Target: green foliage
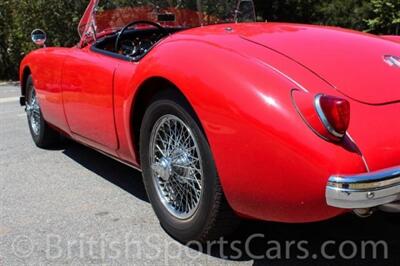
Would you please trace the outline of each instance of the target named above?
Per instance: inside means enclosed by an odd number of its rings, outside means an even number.
[[[330,1],[322,1],[317,7],[319,11],[319,19],[318,17],[319,24],[328,25],[333,25],[346,28],[350,28],[358,30],[367,30],[367,25],[364,19],[367,18],[370,12],[370,2],[363,0],[354,0],[350,1],[336,0],[332,0]]]
[[[372,9],[373,17],[367,20],[368,28],[370,31],[379,32],[384,32],[388,34],[392,34],[399,35],[400,33],[400,0],[371,0]]]
[[[318,10],[317,5],[323,1],[315,0],[254,0],[255,3],[259,20],[278,21],[292,22],[305,23],[311,23],[316,21],[318,17]]]
[[[309,23],[344,27],[379,34],[400,34],[400,0],[307,0],[255,0],[258,11],[258,15],[260,19],[266,19],[269,21],[284,21],[300,23]]]
[[[19,63],[24,55],[35,48],[30,39],[30,34],[33,29],[40,28],[46,31],[48,36],[48,46],[73,46],[80,40],[76,28],[89,0],[72,0],[68,1],[52,0],[0,0],[0,80],[7,79],[17,79]],[[274,0],[255,0],[258,20],[279,21],[339,26],[379,34],[400,34],[400,0]],[[223,6],[218,5],[212,0],[202,0],[208,10],[213,9],[217,11],[227,9],[237,1],[231,0],[223,2]],[[194,5],[195,1],[191,0],[173,0],[172,2]],[[117,0],[122,2],[135,0]]]
[[[89,1],[85,0],[62,1],[56,0],[0,0],[0,48],[0,80],[5,79],[17,79],[19,63],[25,54],[36,48],[30,39],[30,34],[34,28],[39,28],[45,30],[48,36],[48,45],[55,46],[73,46],[78,42],[79,38],[76,30],[80,19]]]
[[[10,10],[9,1],[0,1],[0,79],[7,77],[9,72],[11,72],[10,67],[11,63],[9,57],[7,56],[8,52],[8,45],[11,28],[10,21],[8,18],[7,14],[10,14]]]

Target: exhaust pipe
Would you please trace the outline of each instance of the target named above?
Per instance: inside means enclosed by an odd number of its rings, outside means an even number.
[[[355,209],[354,208],[353,213],[359,217],[363,218],[367,218],[374,214],[375,211],[378,210],[389,213],[400,213],[400,201],[396,201],[398,202],[389,203],[389,204],[382,205],[376,208],[371,208]]]
[[[367,218],[371,216],[372,216],[375,211],[374,209],[370,208],[365,208],[363,209],[355,209],[354,208],[353,213],[356,215],[361,218]]]

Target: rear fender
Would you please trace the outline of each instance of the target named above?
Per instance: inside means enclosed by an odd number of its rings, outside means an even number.
[[[260,219],[290,222],[300,222],[322,220],[337,215],[344,211],[328,207],[325,201],[325,186],[330,175],[337,173],[358,173],[366,170],[359,154],[325,141],[315,135],[306,125],[296,111],[291,100],[291,90],[298,85],[272,68],[257,62],[232,50],[217,46],[206,42],[185,40],[185,42],[173,41],[165,43],[156,48],[141,62],[136,76],[141,78],[132,82],[140,85],[150,77],[163,77],[178,87],[188,100],[199,118],[210,145],[222,184],[228,201],[235,211],[246,216]],[[130,116],[125,117],[126,130],[130,131]],[[135,96],[135,90],[130,98],[131,104]],[[130,114],[127,106],[124,114]]]
[[[381,36],[382,38],[388,40],[393,41],[399,43],[400,43],[400,36],[396,35],[384,35],[386,36]]]

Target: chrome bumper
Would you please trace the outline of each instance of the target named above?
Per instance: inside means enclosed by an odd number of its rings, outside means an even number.
[[[326,199],[329,206],[346,209],[359,209],[379,207],[387,204],[398,203],[400,200],[400,166],[392,168],[386,169],[379,171],[355,175],[336,175],[330,177],[326,190]]]

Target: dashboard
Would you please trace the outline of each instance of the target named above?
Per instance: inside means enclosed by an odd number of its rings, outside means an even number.
[[[113,56],[118,56],[122,58],[126,58],[133,61],[138,61],[143,57],[162,39],[166,36],[165,32],[161,32],[160,30],[156,29],[143,29],[139,30],[131,30],[126,32],[120,41],[119,49],[116,52],[115,49],[116,35],[107,36],[97,41],[93,46],[94,51],[102,53]],[[173,33],[183,29],[167,29],[167,34]]]
[[[133,58],[142,56],[146,54],[160,39],[160,36],[157,36],[157,34],[153,34],[152,36],[140,37],[125,39],[121,41],[120,49],[118,52],[119,54],[131,57]]]

